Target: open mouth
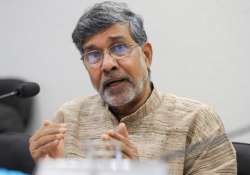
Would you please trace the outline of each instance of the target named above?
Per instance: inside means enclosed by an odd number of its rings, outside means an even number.
[[[104,86],[105,88],[110,87],[115,87],[128,80],[124,79],[123,77],[122,79],[110,80],[106,80],[108,81],[104,82]]]

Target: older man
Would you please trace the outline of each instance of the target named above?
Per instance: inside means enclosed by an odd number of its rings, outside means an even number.
[[[163,156],[168,163],[172,174],[236,174],[236,163],[235,152],[232,145],[225,134],[222,123],[212,108],[199,102],[170,94],[161,94],[154,86],[150,79],[150,67],[152,60],[152,48],[147,38],[142,19],[128,8],[124,3],[105,2],[96,4],[83,15],[78,22],[72,36],[75,43],[81,54],[83,63],[89,74],[92,83],[99,95],[75,99],[65,104],[58,110],[55,122],[46,121],[43,125],[30,139],[30,151],[35,160],[46,157],[56,158],[61,157],[71,158],[84,157],[78,143],[84,140],[118,140],[122,145],[122,152],[124,157],[132,159],[158,159]]]

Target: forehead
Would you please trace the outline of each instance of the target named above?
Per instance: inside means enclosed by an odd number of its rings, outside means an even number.
[[[124,42],[133,42],[133,40],[130,34],[129,28],[127,24],[115,24],[110,27],[94,35],[87,40],[84,45],[83,48],[84,49],[94,46],[95,47],[100,47],[98,48],[104,47],[108,44],[115,42],[123,41]]]

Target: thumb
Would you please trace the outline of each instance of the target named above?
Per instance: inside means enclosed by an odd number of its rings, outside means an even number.
[[[52,122],[48,120],[46,120],[43,122],[43,126],[46,127],[52,124]]]
[[[125,123],[121,123],[118,125],[117,132],[127,138],[128,138],[128,131],[126,126]]]

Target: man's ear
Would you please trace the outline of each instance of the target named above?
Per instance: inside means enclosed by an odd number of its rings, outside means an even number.
[[[150,66],[152,62],[152,57],[153,53],[152,46],[149,42],[146,42],[143,47],[142,49],[144,53],[145,57],[145,61],[147,65],[147,67],[151,67]]]

